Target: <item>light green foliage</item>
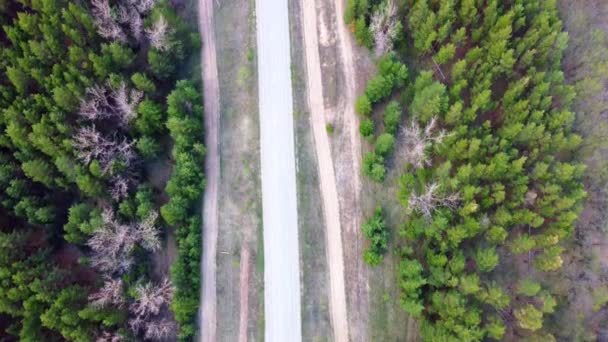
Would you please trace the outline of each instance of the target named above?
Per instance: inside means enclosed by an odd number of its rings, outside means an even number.
[[[371,137],[374,133],[374,122],[370,119],[368,118],[361,121],[359,130],[361,134],[365,137]]]
[[[529,330],[534,331],[541,329],[543,324],[543,313],[536,308],[532,304],[527,304],[519,309],[514,310],[514,314],[518,321],[518,324],[521,328]]]
[[[528,278],[525,278],[520,281],[517,287],[517,293],[520,294],[530,297],[532,297],[536,295],[541,289],[541,285],[539,283],[532,280]]]
[[[410,106],[410,110],[417,119],[422,122],[426,122],[432,118],[447,110],[447,104],[446,87],[440,83],[432,80],[432,73],[427,71],[421,73],[416,80],[415,84],[416,94]]]
[[[475,258],[477,265],[478,269],[482,272],[489,272],[493,270],[497,266],[499,261],[499,257],[494,247],[490,247],[488,248],[481,248],[477,250]]]
[[[424,308],[421,298],[422,292],[422,288],[426,283],[426,281],[422,275],[423,269],[422,265],[416,260],[408,259],[404,259],[399,263],[398,270],[399,287],[404,294],[401,298],[401,307],[414,317],[419,319]]]
[[[355,108],[356,110],[359,115],[366,116],[370,114],[372,110],[371,103],[367,95],[364,94],[359,97],[358,98],[355,104]]]
[[[420,317],[422,339],[430,341],[479,341],[490,338],[499,340],[521,330],[495,316],[496,310],[516,313],[521,328],[540,331],[544,314],[555,311],[556,299],[546,290],[538,290],[532,295],[515,294],[519,277],[501,277],[499,286],[495,283],[500,263],[506,261],[506,267],[527,258],[538,271],[555,271],[561,266],[562,240],[571,235],[585,195],[581,182],[584,168],[571,160],[582,139],[571,132],[575,115],[570,108],[575,93],[565,83],[561,57],[567,40],[553,2],[516,1],[512,2],[465,0],[415,0],[400,5],[399,12],[406,29],[399,55],[391,58],[418,67],[415,81],[399,94],[400,87],[390,88],[380,65],[378,75],[370,81],[366,94],[372,104],[391,98],[398,98],[404,105],[405,112],[420,128],[418,132],[409,133],[402,153],[422,150],[427,160],[415,167],[407,162],[399,181],[398,200],[403,206],[404,223],[400,234],[415,251],[399,256],[401,260],[414,261],[421,267],[419,274],[425,279],[424,292],[412,302],[408,290],[401,290],[402,305]],[[389,156],[378,139],[375,151],[363,158],[363,172],[368,175],[381,158]],[[394,134],[398,120],[389,120],[388,107],[384,117],[384,134]]]
[[[436,63],[440,65],[444,64],[450,61],[454,56],[456,50],[455,45],[450,43],[450,44],[445,45],[437,52],[433,58]]]
[[[393,135],[388,133],[384,133],[379,136],[378,137],[375,144],[375,150],[376,154],[385,157],[393,150],[395,142],[395,139]]]

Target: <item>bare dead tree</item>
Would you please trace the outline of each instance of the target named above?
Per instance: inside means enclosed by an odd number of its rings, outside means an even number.
[[[93,250],[93,255],[91,259],[92,266],[109,273],[119,272],[120,273],[128,271],[133,263],[131,253],[137,241],[137,237],[130,225],[122,224],[115,220],[113,211],[109,208],[105,208],[102,214],[102,226],[97,229],[86,244]]]
[[[142,36],[143,22],[142,17],[137,8],[131,5],[127,1],[119,4],[117,8],[117,14],[116,18],[119,23],[129,28],[129,32],[136,42],[140,42]]]
[[[128,191],[130,187],[130,180],[123,175],[118,175],[110,178],[110,194],[112,198],[116,201],[118,201],[128,196]]]
[[[131,0],[121,1],[116,5],[114,13],[108,0],[92,0],[92,12],[98,33],[103,37],[110,40],[123,42],[127,42],[127,32],[139,44],[143,31],[143,18],[154,6],[157,0]]]
[[[173,287],[168,279],[164,279],[159,285],[154,286],[150,283],[140,284],[135,287],[136,297],[135,302],[130,305],[130,311],[133,316],[137,318],[142,318],[144,321],[152,315],[158,315],[158,314],[163,306],[171,301],[173,293]]]
[[[143,92],[135,89],[127,90],[126,84],[122,81],[118,88],[112,93],[112,97],[116,104],[117,111],[119,115],[119,119],[120,125],[124,126],[128,126],[131,120],[135,118],[137,114],[136,109],[143,96]]]
[[[151,46],[157,49],[157,50],[164,51],[168,50],[171,46],[169,37],[171,33],[171,30],[166,20],[163,15],[160,15],[150,28],[146,30],[147,35],[150,42]]]
[[[133,166],[138,159],[133,147],[136,141],[130,141],[125,137],[121,140],[114,138],[106,138],[93,126],[85,126],[79,130],[73,139],[73,145],[77,152],[78,156],[85,164],[89,164],[93,160],[99,161],[103,174],[105,174],[109,172],[114,162],[119,160],[123,162],[127,168]]]
[[[144,336],[146,339],[157,340],[163,340],[173,336],[177,328],[175,323],[167,319],[162,319],[158,320],[154,320],[147,322],[144,331]]]
[[[96,338],[96,342],[119,342],[123,340],[123,337],[118,334],[115,332],[102,331]]]
[[[104,87],[95,85],[87,89],[86,96],[81,103],[79,113],[83,117],[91,121],[102,120],[102,119],[115,118],[118,125],[122,127],[127,127],[131,121],[136,117],[136,109],[143,96],[143,92],[135,89],[128,89],[125,83],[121,82],[119,86],[115,89],[108,85]]]
[[[432,118],[423,130],[414,119],[410,126],[402,128],[402,132],[404,136],[405,144],[402,154],[406,162],[411,164],[416,169],[422,168],[426,166],[430,166],[430,161],[426,151],[433,143],[438,144],[442,142],[446,135],[445,131],[441,130],[438,134],[433,134],[437,124],[436,118]]]
[[[136,229],[138,238],[143,248],[150,251],[157,251],[161,246],[160,240],[158,235],[159,233],[158,229],[154,226],[158,217],[158,213],[155,211],[151,211],[147,218],[138,224]]]
[[[373,14],[371,18],[370,29],[374,37],[375,47],[376,54],[380,56],[388,52],[392,49],[394,40],[399,32],[399,23],[397,15],[397,7],[394,0],[387,0],[385,4],[380,6]]]
[[[107,109],[112,107],[108,101],[105,88],[98,85],[94,85],[86,90],[86,97],[82,101],[79,110],[79,114],[83,117],[91,121],[98,120],[112,115]]]
[[[455,193],[447,195],[442,194],[438,191],[440,186],[434,182],[433,183],[427,184],[424,192],[420,194],[412,193],[409,198],[408,203],[409,209],[421,213],[426,219],[430,220],[432,217],[432,212],[441,207],[455,208],[460,198],[459,194]]]
[[[127,0],[128,3],[132,6],[136,8],[139,13],[143,15],[147,13],[153,8],[157,1],[158,0]]]
[[[159,213],[153,211],[143,222],[136,224],[123,224],[116,220],[112,208],[105,208],[102,213],[102,224],[94,233],[86,244],[94,251],[91,260],[91,264],[102,271],[112,273],[117,272],[121,273],[127,271],[133,264],[131,253],[136,244],[141,243],[141,246],[147,250],[154,251],[160,248],[160,240],[158,236],[158,231],[154,225]]]
[[[95,307],[100,308],[104,308],[110,306],[121,307],[124,305],[123,284],[121,278],[113,279],[108,277],[105,281],[103,287],[97,292],[89,296],[89,300],[91,304]]]
[[[104,38],[115,41],[125,42],[127,41],[127,37],[120,25],[117,22],[113,15],[109,0],[92,0],[91,2],[94,21],[97,27],[98,34]]]

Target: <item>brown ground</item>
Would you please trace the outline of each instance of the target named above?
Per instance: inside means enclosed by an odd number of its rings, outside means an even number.
[[[289,0],[290,18],[292,74],[292,81],[294,105],[294,117],[298,211],[301,281],[301,297],[302,341],[320,342],[330,341],[332,336],[329,303],[329,278],[326,241],[326,233],[319,180],[319,171],[312,129],[312,122],[308,102],[306,87],[306,65],[304,53],[303,19],[302,12],[303,0]]]
[[[258,107],[257,102],[257,90],[254,0],[214,0],[217,59],[221,100],[220,105],[220,134],[219,138],[220,168],[218,207],[219,211],[218,240],[216,260],[217,264],[217,341],[263,341],[263,251],[261,229],[261,204]],[[248,281],[241,284],[243,263],[256,265],[250,269]],[[242,253],[248,251],[248,256]]]
[[[213,0],[199,0],[199,28],[203,42],[201,64],[202,62],[203,97],[205,112],[204,118],[205,122],[205,143],[207,150],[205,162],[206,185],[203,202],[203,232],[202,236],[203,252],[201,264],[201,275],[202,279],[201,296],[202,301],[199,318],[199,327],[202,341],[212,342],[217,340],[217,310],[216,287],[216,262],[218,227],[218,194],[220,170],[218,149],[219,145],[219,112],[220,94],[219,90],[214,25],[214,17]]]
[[[600,310],[594,311],[593,307],[595,303],[594,292],[601,288],[608,289],[608,113],[608,70],[605,66],[608,56],[608,39],[596,40],[596,29],[608,38],[608,2],[601,0],[582,0],[576,1],[560,0],[559,6],[564,28],[569,34],[570,39],[563,64],[568,82],[575,85],[578,95],[574,102],[574,109],[577,115],[576,129],[585,139],[584,145],[577,154],[578,158],[588,166],[584,181],[588,196],[582,213],[577,224],[575,235],[564,256],[564,265],[557,277],[547,279],[561,296],[561,304],[553,319],[549,324],[558,340],[587,341],[608,341],[608,306],[604,305]]]
[[[359,178],[361,151],[358,129],[358,121],[353,108],[358,86],[362,87],[372,68],[366,52],[354,46],[351,36],[343,22],[343,1],[319,0],[315,2],[303,1],[309,10],[316,5],[316,17],[303,15],[305,34],[312,30],[317,37],[318,51],[320,59],[316,61],[315,48],[311,46],[306,49],[309,88],[313,89],[309,103],[312,111],[311,116],[313,131],[316,123],[315,141],[321,179],[328,249],[327,254],[330,274],[335,278],[331,280],[330,303],[334,337],[336,341],[369,341],[369,300],[368,269],[363,264],[361,257],[363,243],[359,228],[361,216],[360,200],[361,184]],[[322,135],[325,123],[333,124],[334,132],[329,136],[330,154],[326,154],[327,136]],[[344,290],[341,289],[340,276],[333,275],[332,268],[344,267]],[[341,295],[346,295],[346,316],[339,303]],[[321,86],[314,86],[319,82],[316,78],[320,68]],[[306,17],[316,19],[316,24],[306,21]],[[340,252],[340,233],[336,232],[340,232],[344,251]],[[334,222],[336,209],[339,220]],[[324,172],[326,181],[322,181]],[[323,97],[322,103],[318,97]]]
[[[317,157],[325,223],[327,248],[327,257],[329,266],[330,288],[329,299],[334,341],[348,341],[348,329],[345,286],[344,281],[344,266],[342,240],[340,220],[340,213],[334,169],[326,126],[327,122],[324,101],[317,31],[317,19],[316,2],[312,0],[302,0],[304,41],[306,61],[308,102],[311,113],[311,121]],[[327,38],[322,29],[321,38],[324,42]],[[353,93],[351,88],[347,93]]]

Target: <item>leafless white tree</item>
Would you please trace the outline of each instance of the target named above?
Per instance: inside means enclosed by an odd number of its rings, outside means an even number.
[[[79,113],[83,117],[89,120],[93,121],[111,118],[116,119],[116,123],[122,127],[127,127],[131,121],[136,117],[136,109],[143,96],[143,92],[135,89],[129,90],[124,82],[122,82],[116,89],[112,88],[109,84],[105,87],[96,85],[87,89],[86,96],[81,103]]]
[[[128,191],[130,187],[131,180],[123,175],[120,174],[115,176],[110,179],[110,190],[109,192],[113,200],[118,201],[128,196]]]
[[[159,233],[158,229],[154,226],[158,217],[158,213],[155,211],[151,211],[148,217],[138,224],[136,228],[137,235],[143,248],[150,251],[157,251],[161,246],[160,240],[158,235]]]
[[[392,49],[394,40],[399,32],[399,23],[397,15],[397,7],[394,0],[387,0],[384,4],[380,6],[373,14],[371,18],[370,29],[374,37],[376,54],[380,56],[388,52]]]
[[[112,14],[112,9],[108,0],[92,0],[91,2],[94,21],[97,27],[97,33],[104,38],[115,41],[126,42],[127,40],[127,36]]]
[[[136,7],[132,6],[127,3],[120,3],[117,9],[117,21],[121,24],[127,26],[129,29],[130,34],[136,42],[140,42],[142,36],[143,20],[141,15]]]
[[[139,43],[141,39],[143,31],[143,17],[152,9],[156,2],[155,0],[124,0],[119,2],[113,10],[108,0],[92,0],[92,12],[98,33],[104,38],[115,41],[128,42],[128,34],[133,38],[135,42]]]
[[[157,1],[158,0],[127,0],[128,3],[132,6],[136,8],[139,13],[143,15],[147,13],[153,8]]]
[[[105,281],[103,287],[97,292],[89,296],[89,300],[92,305],[99,308],[102,308],[110,306],[121,307],[124,305],[123,284],[121,278],[115,279],[108,277]]]
[[[432,212],[441,207],[455,208],[460,198],[459,194],[455,193],[447,195],[442,194],[438,191],[440,186],[434,182],[433,183],[427,184],[424,192],[420,194],[412,193],[409,198],[408,203],[409,209],[421,213],[426,219],[430,220],[432,217]]]
[[[443,130],[434,135],[434,131],[437,125],[437,121],[436,118],[432,118],[423,130],[414,119],[409,127],[404,127],[402,130],[405,142],[405,146],[402,153],[406,162],[411,164],[416,169],[425,167],[430,165],[430,161],[426,151],[433,143],[438,144],[442,142],[446,135],[445,131]]]
[[[113,108],[108,101],[105,88],[98,85],[94,85],[86,90],[86,97],[82,100],[79,111],[80,115],[85,118],[92,121],[102,119],[108,117],[112,115],[109,109]]]
[[[102,213],[102,226],[98,227],[86,244],[94,251],[91,260],[93,266],[105,272],[112,273],[116,272],[121,273],[127,271],[133,264],[131,253],[134,247],[137,243],[141,243],[142,248],[152,251],[157,250],[160,246],[160,241],[158,237],[158,230],[153,226],[158,216],[157,212],[152,212],[147,219],[140,223],[136,224],[123,224],[116,220],[112,208],[105,208]]]
[[[169,37],[171,33],[171,29],[163,15],[160,15],[150,28],[146,30],[147,35],[150,42],[151,46],[161,51],[167,51],[171,46]]]
[[[94,160],[98,160],[100,164],[103,173],[106,174],[111,168],[114,161],[119,160],[125,163],[127,168],[133,166],[138,159],[133,147],[136,141],[128,141],[126,137],[121,140],[114,138],[106,138],[93,126],[85,126],[80,129],[73,139],[73,145],[78,153],[78,157],[86,164]]]
[[[114,217],[113,211],[109,208],[105,208],[102,214],[102,226],[98,227],[87,243],[89,247],[93,250],[93,255],[91,259],[92,266],[109,273],[119,272],[120,273],[127,271],[133,264],[131,253],[138,239],[131,226],[119,223]]]
[[[173,293],[173,287],[168,279],[164,279],[159,285],[154,286],[150,283],[140,284],[135,287],[136,297],[135,302],[130,305],[130,312],[137,318],[142,318],[145,322],[147,317],[158,314],[163,306],[171,301]]]
[[[161,319],[159,320],[154,320],[150,321],[146,324],[145,329],[144,335],[146,339],[157,340],[163,340],[173,336],[177,328],[175,323],[167,319]]]
[[[112,92],[112,97],[115,101],[117,112],[119,119],[119,124],[124,127],[128,126],[131,120],[135,118],[137,114],[136,109],[143,96],[143,92],[135,89],[127,90],[126,84],[123,81],[116,90]]]
[[[118,334],[115,332],[102,331],[96,338],[96,342],[119,342],[123,341],[123,337]]]

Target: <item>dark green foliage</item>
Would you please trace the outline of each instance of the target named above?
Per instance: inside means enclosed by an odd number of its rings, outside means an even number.
[[[382,207],[377,207],[374,212],[374,215],[363,223],[362,228],[363,235],[369,240],[370,246],[364,250],[363,259],[371,266],[377,266],[383,259],[383,255],[387,248],[388,244],[389,231],[383,218]]]
[[[142,221],[159,210],[159,193],[152,191],[141,158],[156,159],[161,153],[161,140],[165,144],[168,126],[176,138],[176,175],[167,187],[169,195],[188,201],[200,196],[203,183],[202,107],[200,97],[186,96],[195,112],[191,115],[182,100],[180,107],[166,108],[167,84],[173,83],[176,69],[189,51],[200,46],[200,38],[186,22],[177,15],[170,1],[156,1],[152,10],[142,15],[142,32],[163,14],[169,26],[166,49],[154,50],[143,36],[140,44],[128,33],[126,41],[105,39],[98,34],[90,3],[58,0],[0,2],[0,118],[0,212],[3,219],[0,228],[1,241],[8,225],[23,226],[22,219],[33,225],[23,229],[33,234],[16,242],[14,253],[5,253],[0,259],[0,316],[8,321],[8,332],[23,341],[94,341],[102,329],[111,332],[127,330],[125,309],[112,306],[101,311],[87,306],[88,297],[101,283],[100,276],[86,266],[92,250],[69,245],[83,245],[102,226],[101,207],[114,212],[121,223]],[[108,165],[98,154],[88,157],[76,146],[82,129],[93,127],[98,135],[126,146],[133,142],[139,155],[131,159],[113,155]],[[148,255],[138,247],[134,252],[139,259],[137,270],[124,275],[126,290],[149,273]],[[197,272],[200,255],[193,252],[200,242],[200,235],[180,257],[181,263],[192,263],[187,272]],[[96,96],[101,104],[104,95],[110,104],[101,106],[98,112],[83,110],[86,101]],[[188,276],[190,281],[179,290],[180,297],[186,288],[191,299],[199,289],[192,285],[193,277]],[[178,215],[174,222],[183,223],[196,213],[187,202],[188,211],[184,217]],[[120,175],[128,183],[126,191],[114,191]],[[113,16],[117,17],[119,2],[110,1]],[[191,320],[182,324],[191,336],[193,328]],[[134,28],[120,24],[126,33]],[[173,121],[166,119],[167,110],[174,117]],[[128,113],[132,102],[136,113]],[[121,107],[120,113],[108,107]],[[144,93],[141,101],[136,89]],[[71,273],[60,270],[67,265]],[[116,106],[121,96],[124,104]],[[120,115],[130,118],[121,121]]]
[[[87,238],[92,235],[95,229],[101,226],[101,211],[97,208],[85,203],[81,203],[70,207],[68,221],[64,226],[64,232],[65,230],[64,238],[68,241],[74,243],[84,243]]]
[[[384,165],[384,158],[381,156],[373,152],[371,152],[364,155],[362,164],[362,168],[363,174],[371,177],[374,181],[380,182],[384,180],[385,175],[386,171]]]
[[[172,155],[175,161],[175,169],[165,189],[170,198],[169,202],[161,208],[161,214],[168,223],[177,227],[178,259],[172,269],[172,279],[177,290],[171,307],[180,326],[180,339],[190,339],[194,334],[196,325],[194,321],[198,308],[200,281],[199,267],[201,251],[200,244],[201,225],[197,208],[205,185],[204,176],[200,167],[204,162],[205,149],[202,144],[202,121],[203,109],[201,105],[200,91],[189,81],[179,81],[167,99],[168,107],[168,117],[166,125],[175,143],[172,151]]]
[[[366,94],[371,104],[376,103],[390,96],[393,90],[399,89],[403,87],[408,76],[408,70],[405,65],[396,60],[395,55],[389,54],[384,56],[379,60],[378,65],[379,73],[368,82],[366,90]],[[357,107],[364,107],[358,103]],[[363,110],[359,111],[358,112],[363,114]]]
[[[394,101],[391,101],[386,108],[384,114],[384,127],[386,132],[393,135],[395,134],[399,123],[401,118],[402,110],[398,102]]]
[[[161,150],[161,147],[158,141],[148,136],[143,136],[137,140],[136,146],[137,150],[142,157],[149,160],[157,158]]]
[[[374,133],[374,122],[370,119],[368,118],[361,121],[359,130],[362,135],[367,138],[367,137],[371,137]]]
[[[136,73],[131,76],[131,80],[136,88],[149,94],[153,93],[156,91],[156,87],[153,81],[150,80],[145,74],[141,73]]]
[[[135,122],[135,126],[138,132],[142,135],[153,135],[157,134],[161,132],[163,128],[164,119],[164,115],[162,106],[150,100],[145,99],[138,105],[137,110],[137,118]]]

